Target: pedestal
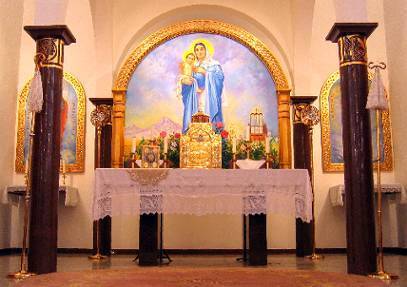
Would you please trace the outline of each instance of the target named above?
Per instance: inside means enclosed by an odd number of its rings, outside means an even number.
[[[307,169],[311,178],[312,175],[311,156],[311,152],[309,127],[302,122],[300,117],[302,109],[313,103],[317,97],[311,96],[292,96],[291,101],[293,105],[293,131],[294,153],[294,168],[299,169]],[[300,219],[296,219],[296,256],[301,257],[311,255],[313,251],[314,232],[313,231],[313,220],[309,223],[304,222]]]
[[[344,169],[345,173],[347,250],[348,273],[360,274],[365,275],[377,271],[376,260],[376,249],[374,215],[371,131],[369,112],[366,108],[368,89],[367,58],[366,40],[377,26],[377,23],[335,23],[326,39],[339,44],[339,49],[342,109],[343,141]]]
[[[36,53],[41,54],[44,59],[40,68],[43,86],[44,102],[42,111],[36,117],[32,167],[32,189],[31,218],[30,222],[28,267],[30,271],[38,274],[55,272],[57,264],[57,242],[58,200],[61,137],[60,132],[60,115],[62,94],[64,45],[68,45],[76,41],[68,28],[64,25],[57,26],[24,26],[25,31],[36,41]]]
[[[112,127],[111,122],[101,128],[101,140],[100,151],[98,150],[97,139],[97,131],[95,127],[95,167],[108,168],[112,167],[111,153],[112,131]],[[111,216],[107,216],[104,218],[99,220],[99,229],[100,235],[99,250],[100,254],[107,256],[111,255]],[[95,105],[96,109],[100,107],[105,107],[112,110],[113,102],[113,98],[90,98],[89,100]],[[97,230],[97,221],[93,221],[93,254],[96,254],[97,250],[97,238],[96,234]],[[98,158],[100,158],[100,163],[96,163]]]

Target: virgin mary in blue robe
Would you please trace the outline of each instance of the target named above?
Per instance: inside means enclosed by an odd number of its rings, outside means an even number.
[[[197,86],[197,82],[194,78],[191,85],[186,84],[182,83],[182,81],[180,78],[181,90],[181,94],[184,107],[182,132],[184,135],[187,131],[193,115],[198,112]]]
[[[195,66],[194,78],[196,79],[198,87],[198,92],[202,91],[199,96],[200,100],[204,102],[204,112],[210,116],[210,121],[213,123],[219,122],[223,123],[222,104],[222,98],[224,75],[220,64],[208,55],[206,46],[202,43],[197,43],[194,47],[194,52],[197,60]]]
[[[211,123],[223,122],[222,105],[222,98],[224,75],[220,64],[209,56],[203,43],[196,43],[194,49],[195,55],[197,59],[192,76],[194,80],[191,85],[183,84],[181,80],[179,82],[181,85],[180,89],[184,106],[183,125],[182,132],[186,134],[193,115],[198,112],[200,107],[204,105],[202,112],[209,115]],[[201,100],[201,106],[199,103]]]
[[[222,69],[219,63],[211,59],[206,59],[199,65],[207,72],[204,74],[199,72],[195,73],[194,77],[197,81],[198,87],[202,92],[201,98],[204,102],[204,112],[210,116],[210,120],[212,123],[221,122],[223,123],[222,104],[222,98],[224,75]]]

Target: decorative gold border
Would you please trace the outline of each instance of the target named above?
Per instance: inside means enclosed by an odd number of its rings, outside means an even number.
[[[329,95],[332,87],[334,84],[340,77],[339,70],[330,75],[323,85],[320,92],[321,124],[322,159],[323,163],[323,172],[342,172],[344,169],[344,163],[333,163],[331,157],[330,125],[329,117],[330,109]],[[385,161],[380,164],[383,171],[392,171],[393,167],[391,124],[389,111],[387,111],[382,113],[382,119],[384,142],[385,145],[384,150]],[[369,80],[373,80],[373,74],[369,73]]]
[[[279,62],[274,56],[264,43],[251,34],[239,27],[234,25],[212,20],[193,20],[175,24],[164,28],[150,35],[129,55],[120,69],[120,71],[115,81],[113,90],[127,90],[128,85],[132,75],[138,65],[148,53],[158,46],[167,41],[182,35],[197,33],[205,33],[221,35],[234,40],[247,47],[259,57],[265,65],[271,74],[276,86],[276,90],[283,89],[289,89],[287,80]]]
[[[137,46],[126,59],[122,65],[116,78],[112,89],[114,102],[113,111],[112,167],[119,167],[122,165],[124,153],[124,129],[125,97],[130,80],[133,73],[137,67],[148,53],[163,43],[179,36],[196,33],[204,33],[221,35],[236,41],[246,47],[256,55],[264,63],[275,83],[278,100],[279,110],[280,160],[280,168],[291,168],[291,143],[289,94],[290,90],[287,79],[279,62],[265,44],[250,33],[239,27],[234,25],[212,20],[192,20],[165,27],[150,35]]]
[[[77,123],[76,155],[76,162],[73,164],[66,164],[66,172],[84,172],[84,161],[85,125],[86,103],[86,94],[83,85],[71,74],[67,72],[64,72],[64,79],[73,86],[78,98]],[[24,138],[25,116],[26,103],[29,92],[29,90],[32,79],[30,79],[24,86],[18,97],[18,118],[17,141],[16,148],[15,171],[19,173],[24,172]]]

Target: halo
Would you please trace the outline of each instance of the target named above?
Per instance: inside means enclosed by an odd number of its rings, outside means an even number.
[[[190,54],[193,54],[196,59],[196,57],[194,53],[193,49],[189,49],[185,51],[184,51],[182,59],[184,60],[182,61],[185,61],[187,56]]]
[[[214,48],[212,44],[209,40],[202,38],[197,38],[199,39],[195,39],[191,44],[189,50],[195,51],[194,50],[194,48],[195,44],[199,43],[203,43],[205,46],[208,53],[209,51],[209,55],[212,57],[214,53]]]

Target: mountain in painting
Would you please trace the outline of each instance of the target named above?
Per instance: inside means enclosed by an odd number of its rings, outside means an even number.
[[[130,126],[125,129],[125,136],[126,138],[130,138],[135,137],[140,138],[144,137],[145,138],[150,138],[154,137],[159,136],[159,135],[161,131],[165,131],[169,134],[173,133],[177,133],[181,132],[182,126],[177,123],[166,117],[162,117],[160,121],[147,128],[141,128],[137,126],[134,124]]]

